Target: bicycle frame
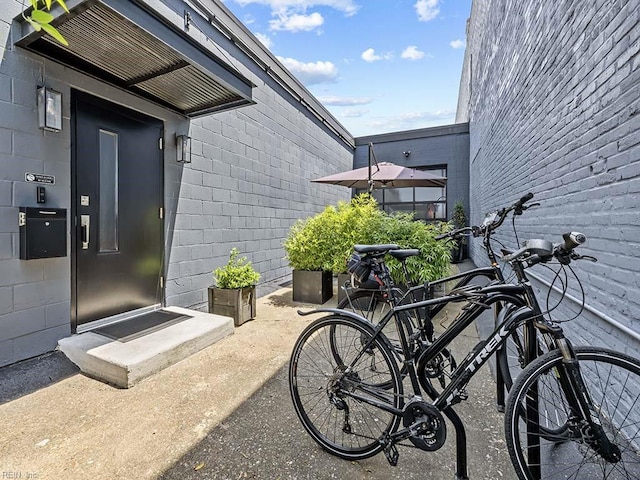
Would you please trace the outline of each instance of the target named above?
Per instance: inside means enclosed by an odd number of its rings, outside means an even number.
[[[444,333],[419,356],[426,361],[433,358],[493,304],[502,301],[521,306],[517,311],[507,316],[505,320],[487,340],[479,342],[469,355],[465,358],[452,375],[452,382],[439,394],[433,386],[425,384],[424,389],[436,408],[449,418],[456,432],[456,475],[459,480],[467,479],[466,435],[463,423],[457,414],[451,407],[462,399],[462,393],[473,376],[502,345],[507,337],[535,313],[525,305],[521,296],[525,289],[522,285],[498,284],[480,289],[488,294],[487,300],[465,308]],[[409,310],[468,300],[465,296],[455,294],[447,296],[395,307],[388,312],[373,330],[371,339],[363,346],[361,351],[352,361],[346,371],[354,366],[371,346],[384,327],[393,319],[402,325],[398,314]],[[398,329],[413,392],[418,397],[422,392],[414,360],[404,328]],[[379,400],[360,395],[354,391],[344,391],[346,395],[396,415],[402,416],[402,410],[397,409],[384,402],[385,394],[374,389],[364,389]],[[371,324],[364,318],[356,314],[336,309],[319,309],[311,312],[298,312],[304,314],[324,312],[343,315],[356,319],[371,328]],[[405,428],[390,435],[388,439],[390,445],[409,436],[409,429]]]

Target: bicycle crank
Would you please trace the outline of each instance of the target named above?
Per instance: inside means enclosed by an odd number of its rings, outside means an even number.
[[[416,400],[408,403],[403,410],[403,424],[410,432],[409,440],[418,448],[427,451],[435,451],[439,449],[444,445],[446,438],[446,425],[444,419],[439,411],[432,405],[420,400]]]

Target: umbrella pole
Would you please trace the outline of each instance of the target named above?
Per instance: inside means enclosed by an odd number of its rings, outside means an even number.
[[[372,165],[372,155],[373,143],[371,142],[369,143],[368,156],[368,193],[371,194],[373,189],[372,172],[371,173]]]

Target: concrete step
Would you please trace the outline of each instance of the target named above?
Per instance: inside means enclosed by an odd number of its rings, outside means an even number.
[[[234,333],[233,319],[217,315],[176,307],[167,307],[162,310],[179,313],[191,317],[126,341],[118,341],[93,331],[89,331],[59,340],[59,349],[88,376],[121,388],[129,388],[141,380],[176,363]]]

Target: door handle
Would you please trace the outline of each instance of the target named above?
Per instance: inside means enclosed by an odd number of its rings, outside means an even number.
[[[81,235],[82,249],[88,249],[89,245],[89,241],[90,219],[90,215],[81,215]]]

